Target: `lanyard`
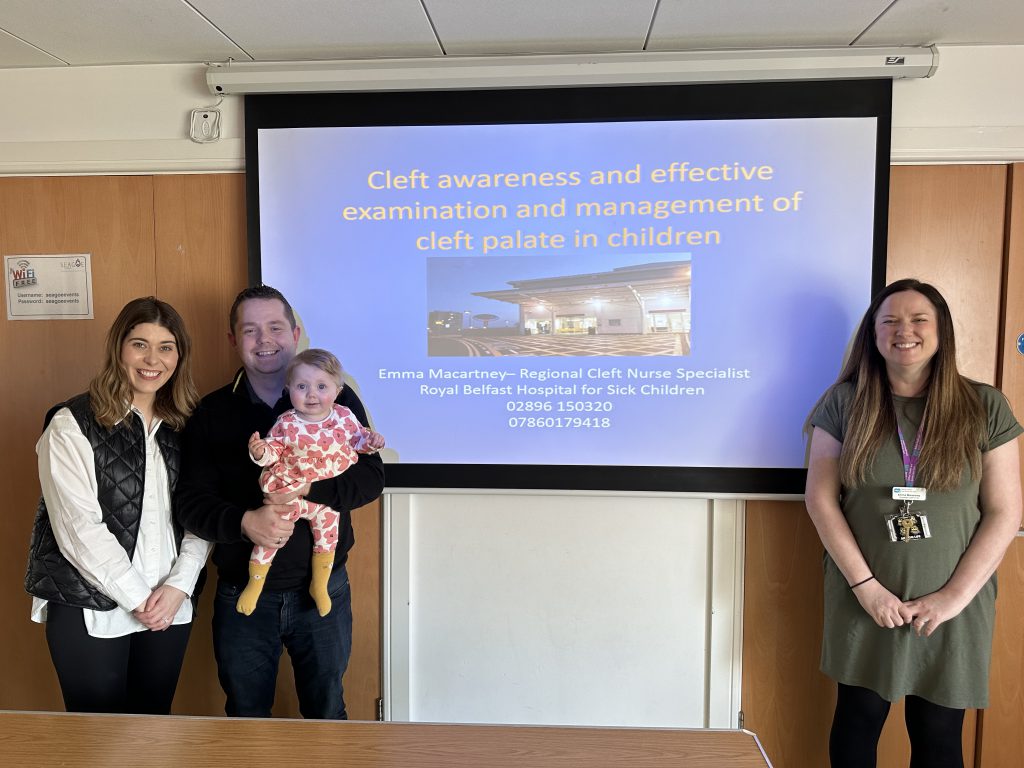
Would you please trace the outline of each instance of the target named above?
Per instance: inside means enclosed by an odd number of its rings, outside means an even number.
[[[905,438],[897,420],[897,425],[899,440],[903,462],[906,487],[913,487],[921,451],[923,445],[924,429],[924,420],[923,418],[916,436],[912,451],[908,454]]]

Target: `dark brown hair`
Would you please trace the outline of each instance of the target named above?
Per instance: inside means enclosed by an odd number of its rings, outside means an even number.
[[[245,301],[252,299],[277,300],[282,303],[285,316],[293,330],[296,326],[296,321],[293,309],[283,294],[278,290],[270,286],[260,284],[243,289],[235,298],[229,312],[229,329],[231,333],[235,333],[235,325],[237,321],[239,306]]]

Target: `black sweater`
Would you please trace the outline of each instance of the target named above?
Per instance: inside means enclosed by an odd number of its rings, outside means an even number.
[[[248,581],[248,565],[253,545],[241,532],[242,515],[263,505],[263,496],[258,483],[261,468],[248,457],[248,440],[254,431],[265,436],[279,415],[292,406],[284,394],[272,408],[261,402],[254,402],[241,370],[232,383],[205,396],[183,432],[181,473],[174,497],[175,517],[186,530],[215,543],[213,558],[221,580],[241,586]],[[335,569],[344,563],[354,542],[350,511],[376,499],[384,489],[383,463],[378,455],[360,455],[358,462],[337,478],[313,483],[307,499],[330,507],[340,514]],[[307,521],[299,520],[291,538],[277,553],[265,584],[268,590],[297,590],[309,584],[313,538]],[[335,402],[350,409],[362,424],[368,424],[364,408],[350,388],[344,387]]]

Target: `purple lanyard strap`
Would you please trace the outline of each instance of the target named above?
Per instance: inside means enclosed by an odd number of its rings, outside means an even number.
[[[924,429],[924,423],[923,419],[916,436],[912,452],[908,454],[905,439],[902,430],[897,422],[898,433],[904,468],[905,482],[906,486],[913,487],[919,460],[923,443]]]

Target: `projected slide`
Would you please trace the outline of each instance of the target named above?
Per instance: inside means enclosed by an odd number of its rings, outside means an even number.
[[[356,384],[377,429],[386,435],[393,463],[454,464],[800,468],[804,463],[803,422],[816,399],[836,376],[847,341],[871,293],[877,125],[871,117],[680,121],[667,120],[588,123],[285,128],[258,130],[262,279],[292,298],[312,344],[335,351]]]

